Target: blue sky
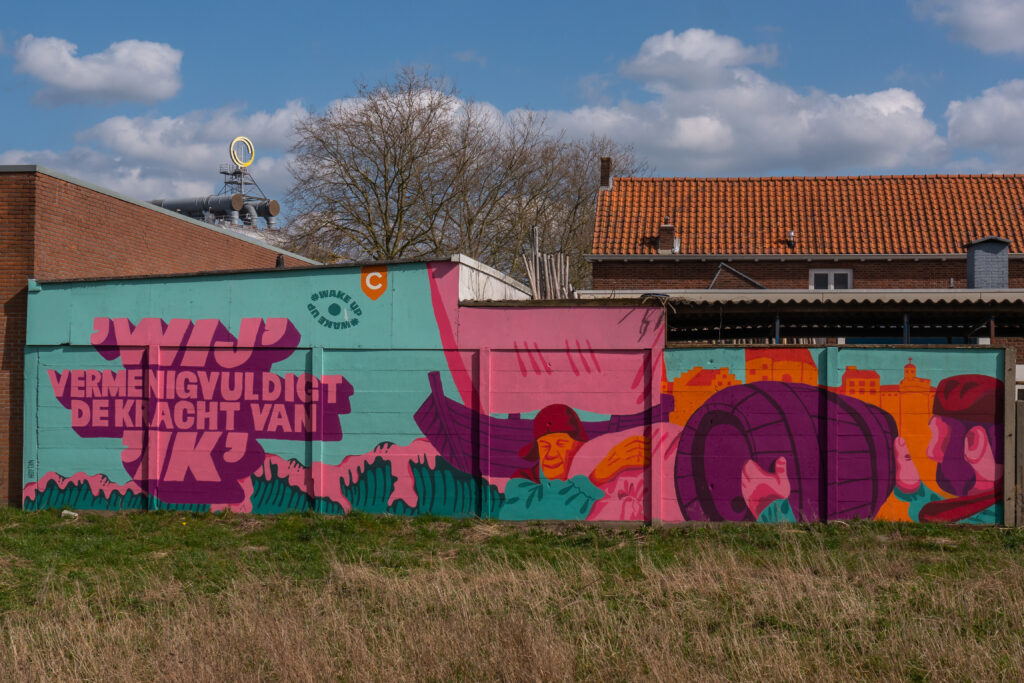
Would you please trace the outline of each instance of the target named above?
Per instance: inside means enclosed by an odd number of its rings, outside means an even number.
[[[286,3],[102,3],[8,3],[0,18],[0,164],[38,163],[144,199],[210,193],[219,188],[218,164],[227,161],[227,143],[236,135],[248,135],[258,148],[253,173],[272,197],[282,198],[290,183],[287,165],[291,126],[308,111],[321,112],[334,101],[352,96],[356,78],[376,83],[408,64],[450,77],[466,99],[488,103],[506,113],[525,108],[545,113],[550,126],[569,135],[602,134],[635,147],[659,175],[724,176],[1016,172],[1024,170],[1024,0],[948,0],[584,2],[296,2]]]

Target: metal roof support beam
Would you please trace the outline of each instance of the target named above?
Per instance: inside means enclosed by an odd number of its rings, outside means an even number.
[[[724,262],[720,262],[716,273],[708,287],[709,290],[713,288],[720,274],[723,269],[727,270],[738,277],[759,289],[766,289],[766,287],[761,283]]]

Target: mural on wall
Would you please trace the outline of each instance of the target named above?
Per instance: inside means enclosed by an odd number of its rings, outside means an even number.
[[[999,349],[916,350],[809,348],[665,348],[662,309],[649,307],[548,309],[458,306],[458,264],[440,263],[331,272],[327,288],[316,272],[294,275],[306,289],[281,287],[272,277],[246,285],[243,310],[266,308],[268,315],[221,318],[203,296],[161,318],[122,315],[103,292],[90,300],[97,314],[71,330],[72,343],[63,342],[61,329],[39,331],[29,344],[39,409],[26,460],[25,508],[182,509],[268,513],[304,510],[534,519],[786,522],[857,518],[978,523],[1000,523],[1003,460],[1001,358]],[[61,305],[78,306],[72,284]]]
[[[92,342],[98,354],[108,360],[120,359],[123,367],[119,370],[73,369],[47,371],[53,391],[62,406],[70,410],[70,426],[81,438],[112,437],[122,439],[124,468],[141,493],[157,492],[162,501],[172,503],[241,503],[244,497],[242,482],[263,465],[266,455],[258,440],[262,438],[341,441],[342,435],[336,416],[348,412],[352,388],[342,376],[282,375],[271,372],[272,365],[293,353],[300,338],[296,328],[289,319],[243,319],[236,339],[219,320],[143,319],[136,326],[127,319],[96,318]]]
[[[709,520],[806,521],[853,518],[970,523],[1002,523],[1003,417],[1004,386],[994,375],[1002,365],[997,352],[974,354],[962,351],[917,350],[940,375],[938,385],[920,375],[912,357],[899,369],[892,361],[902,353],[895,349],[837,350],[836,372],[842,369],[841,379],[831,385],[817,363],[825,358],[825,349],[761,349],[744,351],[745,384],[728,367],[687,369],[663,387],[677,399],[670,419],[684,426],[675,461],[676,488],[684,518]],[[881,364],[886,375],[899,382],[884,383],[878,370],[843,364],[852,353]],[[993,374],[957,373],[966,363]]]

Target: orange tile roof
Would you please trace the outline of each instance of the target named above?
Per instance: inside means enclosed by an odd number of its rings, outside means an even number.
[[[964,254],[964,243],[992,234],[1010,239],[1010,253],[1024,253],[1024,175],[924,175],[898,176],[755,178],[615,178],[611,189],[599,191],[593,246],[593,254],[657,254],[657,228],[667,216],[680,240],[682,254],[828,254]],[[786,244],[788,230],[795,231],[795,248]]]

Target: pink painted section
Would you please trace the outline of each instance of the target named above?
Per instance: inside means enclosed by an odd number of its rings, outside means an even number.
[[[381,456],[391,462],[394,487],[388,502],[390,506],[400,499],[414,509],[418,503],[412,464],[427,464],[432,470],[439,453],[427,439],[419,438],[405,446],[390,445],[380,447],[366,454],[349,456],[340,464],[309,468],[293,460],[286,460],[274,454],[268,454],[263,465],[252,475],[270,481],[276,478],[285,477],[289,485],[308,492],[317,491],[319,496],[329,499],[341,505],[346,513],[351,510],[351,504],[342,491],[342,484],[349,485],[358,481],[368,465]],[[245,500],[237,504],[214,505],[210,508],[214,511],[227,510],[242,513],[252,512],[251,496],[253,487],[249,477],[238,482],[246,492]]]
[[[644,469],[637,468],[623,471],[609,481],[598,485],[605,495],[602,499],[596,501],[587,517],[588,520],[640,521],[644,520],[644,500],[645,496]],[[645,426],[603,435],[585,443],[575,455],[568,474],[569,478],[580,475],[590,476],[613,448],[625,439],[644,436]]]
[[[476,388],[472,374],[473,364],[473,351],[465,352],[459,350],[458,331],[460,309],[458,305],[459,295],[459,265],[452,263],[429,263],[428,268],[428,278],[430,285],[431,297],[439,333],[451,374],[462,402],[466,406],[476,408]]]
[[[664,336],[660,309],[506,309],[462,308],[459,341],[463,348],[506,349],[489,355],[491,387],[489,409],[493,413],[517,413],[536,410],[553,403],[563,403],[576,409],[602,414],[629,414],[657,401],[650,394],[648,372],[661,370],[649,367],[652,356],[660,361]]]
[[[654,491],[652,496],[653,518],[658,519],[665,523],[677,523],[685,520],[678,504],[673,476],[677,449],[683,427],[669,422],[660,422],[652,425],[652,479]]]
[[[648,482],[656,489],[661,489],[663,482],[652,480],[650,467],[626,469],[607,482],[597,485],[606,495],[596,502],[586,518],[591,521],[642,521],[646,518],[645,501],[649,495]],[[644,426],[603,435],[584,444],[576,454],[569,471],[569,477],[580,475],[590,476],[609,453],[618,444],[634,437],[645,437],[651,439],[651,457],[668,465],[674,462],[674,450],[682,428],[668,423],[663,423],[652,426]],[[676,505],[676,514],[663,521],[683,521]]]
[[[646,307],[605,308],[498,308],[458,307],[458,268],[453,264],[431,264],[430,281],[435,314],[452,376],[465,406],[473,406],[474,386],[467,370],[472,369],[472,353],[458,349],[490,349],[490,388],[488,413],[516,413],[533,411],[554,403],[563,403],[577,409],[603,414],[628,414],[658,400],[652,393],[650,377],[663,377],[664,317],[662,309]]]
[[[400,499],[411,507],[417,507],[418,501],[412,469],[413,464],[427,464],[432,470],[439,453],[427,439],[421,438],[415,440],[406,446],[391,445],[383,446],[363,455],[349,456],[341,464],[324,467],[324,496],[343,505],[347,513],[351,506],[340,491],[341,480],[350,485],[359,480],[368,465],[381,456],[391,463],[394,486],[388,501],[390,506]]]

